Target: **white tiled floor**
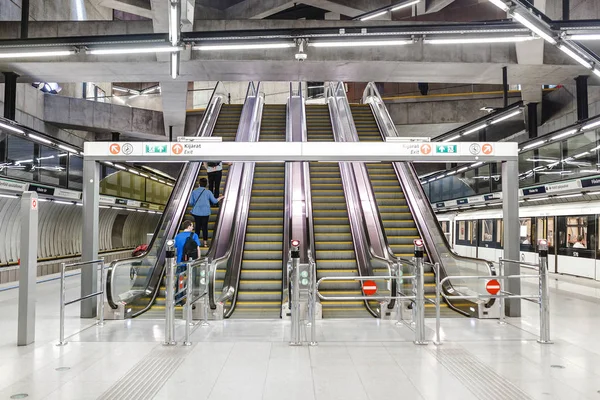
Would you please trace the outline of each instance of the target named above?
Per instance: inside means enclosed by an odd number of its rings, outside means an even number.
[[[464,319],[446,319],[442,321],[444,343],[439,350],[435,345],[417,346],[412,343],[413,334],[407,327],[395,327],[394,322],[373,320],[324,320],[317,323],[318,347],[289,347],[289,321],[247,320],[228,320],[194,328],[191,347],[164,348],[161,343],[164,336],[163,322],[144,320],[110,321],[103,327],[94,326],[82,331],[91,322],[77,319],[78,305],[67,308],[67,334],[71,336],[66,347],[55,347],[58,337],[58,281],[38,285],[36,344],[26,347],[16,347],[16,290],[0,291],[0,400],[19,393],[28,393],[27,399],[97,399],[141,361],[159,352],[184,359],[155,395],[154,399],[255,399],[342,400],[395,398],[414,399],[499,399],[503,389],[511,384],[523,393],[520,398],[545,399],[600,399],[600,292],[591,282],[553,276],[551,305],[553,345],[537,344],[538,310],[534,304],[523,302],[523,318],[509,320],[509,325],[500,326],[496,322]],[[466,362],[458,369],[443,361],[443,355],[454,350],[485,366],[475,370]],[[490,395],[481,396],[473,388],[482,379],[489,383]],[[68,279],[69,297],[78,295],[78,277]],[[184,326],[179,322],[175,333],[181,342]],[[535,290],[535,285],[526,285],[523,289]],[[433,329],[435,321],[429,320],[427,325]],[[69,367],[67,371],[56,371],[60,367]]]

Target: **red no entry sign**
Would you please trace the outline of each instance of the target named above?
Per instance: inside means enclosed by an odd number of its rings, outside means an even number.
[[[499,281],[495,279],[491,279],[493,280],[489,280],[486,285],[486,289],[491,295],[495,295],[499,293],[501,288],[500,285]]]
[[[363,289],[363,293],[368,296],[374,295],[377,291],[377,286],[375,282],[376,281],[369,280],[365,280],[367,281],[363,281],[362,287]]]

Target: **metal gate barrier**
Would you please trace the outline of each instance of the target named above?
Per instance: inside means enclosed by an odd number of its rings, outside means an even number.
[[[439,322],[439,312],[440,302],[442,297],[447,300],[458,299],[484,300],[495,299],[499,299],[500,303],[500,324],[505,324],[505,311],[504,307],[506,299],[521,299],[539,304],[540,321],[539,338],[538,342],[542,344],[549,344],[553,342],[550,340],[549,313],[548,263],[547,257],[548,255],[548,244],[546,240],[542,239],[538,243],[539,253],[538,264],[524,262],[519,260],[499,259],[499,275],[495,276],[447,276],[438,282],[436,286],[436,317]],[[444,293],[440,288],[445,282],[453,280],[478,280],[481,279],[486,279],[496,285],[492,291],[499,294],[453,295]],[[536,294],[515,294],[504,290],[506,285],[506,281],[510,279],[532,279],[537,278],[539,282],[539,292]],[[504,275],[505,267],[506,262],[529,268],[533,268],[537,270],[539,274],[528,274]],[[437,340],[441,343],[438,332],[437,335]]]

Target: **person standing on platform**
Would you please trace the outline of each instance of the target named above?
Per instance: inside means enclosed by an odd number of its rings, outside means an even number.
[[[204,247],[208,247],[208,222],[211,212],[210,204],[217,204],[223,197],[223,196],[216,198],[211,191],[206,188],[207,184],[207,178],[200,178],[200,187],[199,187],[193,191],[190,197],[189,205],[192,206],[191,213],[195,220],[195,230],[196,234],[200,235],[200,231],[202,231],[203,244]]]
[[[223,165],[221,161],[214,161],[210,162],[206,162],[204,163],[207,170],[208,180],[208,188],[213,194],[215,198],[218,198],[220,193],[220,187],[222,176]]]

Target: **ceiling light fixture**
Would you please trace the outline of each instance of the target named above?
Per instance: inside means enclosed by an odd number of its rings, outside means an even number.
[[[465,136],[471,134],[480,130],[486,127],[487,127],[487,123],[484,123],[462,133],[462,136]]]
[[[599,70],[595,68],[592,70],[593,73],[599,77],[600,77],[600,70]]]
[[[42,143],[48,144],[52,144],[52,141],[37,135],[29,133],[28,136],[32,139]]]
[[[576,155],[573,156],[574,159],[577,159],[582,157],[590,153],[588,152],[590,151],[585,151],[587,152],[580,153]]]
[[[328,41],[310,42],[307,44],[311,47],[343,47],[376,46],[393,46],[413,44],[413,41],[404,39],[405,40],[375,40],[353,41]]]
[[[469,167],[463,167],[459,169],[458,168],[457,173],[458,173],[466,171]]]
[[[490,2],[496,6],[504,11],[508,11],[509,9],[509,8],[503,1],[499,0],[489,0]]]
[[[562,44],[558,46],[561,51],[562,51],[574,60],[576,61],[588,69],[592,69],[592,64],[584,59],[573,51]]]
[[[545,140],[540,140],[542,141],[537,141],[527,145],[520,149],[520,151],[523,151],[531,148],[536,147],[540,145],[545,143],[547,141]]]
[[[557,140],[573,134],[579,131],[577,130],[579,129],[573,129],[557,135],[551,138],[550,140]]]
[[[180,64],[179,59],[180,53],[178,52],[174,52],[172,53],[171,54],[170,65],[171,75],[172,79],[176,79],[178,77],[179,73],[179,68]]]
[[[87,50],[87,54],[94,55],[109,55],[132,54],[155,53],[178,52],[182,50],[182,47],[166,46],[155,46],[153,47],[147,47],[125,48],[111,48],[93,49]]]
[[[122,170],[127,170],[127,168],[119,164],[115,164],[114,167]]]
[[[570,194],[566,195],[556,196],[553,198],[568,198],[579,197],[583,195],[582,193],[577,193],[579,194]]]
[[[594,128],[600,126],[600,120],[593,122],[587,124],[582,127],[583,130],[586,130]]]
[[[498,118],[492,121],[491,124],[495,124],[511,118],[522,113],[522,112],[519,108],[519,110],[513,112],[509,114]]]
[[[138,173],[137,171],[132,169],[128,169],[129,172],[134,174],[139,175],[139,171]]]
[[[170,8],[169,15],[170,13],[169,26],[169,39],[172,45],[176,46],[180,39],[180,34],[179,36],[180,29],[179,6],[178,2],[172,2]]]
[[[425,39],[424,42],[428,44],[477,44],[500,43],[511,43],[522,42],[532,40],[536,38],[532,36],[514,36],[512,37],[500,37],[478,38],[459,38],[437,39]]]
[[[206,51],[216,51],[239,50],[253,50],[274,49],[291,48],[296,46],[293,42],[281,42],[279,43],[259,43],[237,44],[226,44],[204,45],[197,45],[193,46],[193,50]]]
[[[600,34],[576,34],[567,36],[569,40],[579,41],[594,40],[600,40]]]
[[[36,52],[32,51],[22,52],[0,53],[0,58],[27,58],[42,57],[63,56],[67,56],[75,53],[74,51],[68,50],[55,50],[51,51],[38,51]]]
[[[450,142],[455,140],[459,138],[461,135],[459,134],[457,135],[456,135],[450,138],[444,140],[447,142]]]
[[[388,11],[389,10],[385,10],[360,18],[360,21],[365,21],[381,16],[385,15]]]
[[[18,128],[11,126],[11,125],[0,122],[0,128],[2,128],[10,130],[18,133],[24,134],[26,133],[22,130]]]
[[[545,40],[554,45],[558,42],[550,35],[530,21],[518,12],[514,12],[513,15],[514,19],[515,19],[526,27]]]
[[[77,154],[78,152],[78,151],[70,147],[60,144],[59,143],[58,147],[63,150],[68,151],[68,152]]]

